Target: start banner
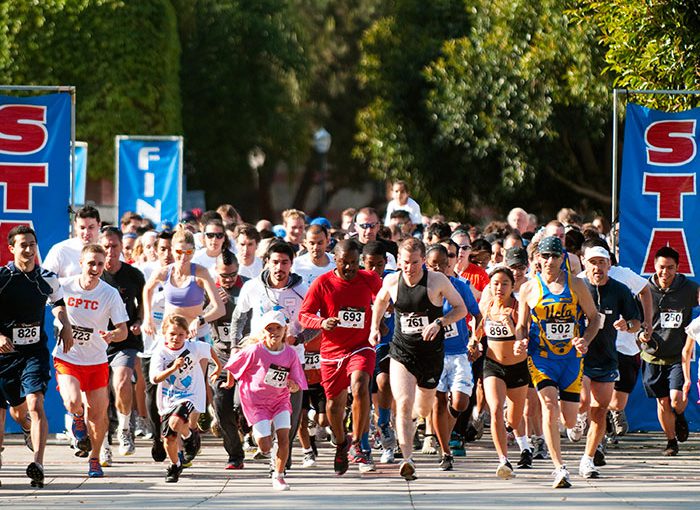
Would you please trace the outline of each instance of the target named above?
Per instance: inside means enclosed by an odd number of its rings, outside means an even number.
[[[29,225],[37,232],[40,260],[52,245],[69,237],[70,175],[71,115],[71,93],[57,93],[27,97],[0,96],[0,184],[2,188],[0,224],[0,264],[5,264],[12,258],[7,246],[7,235],[14,226],[21,224]]]

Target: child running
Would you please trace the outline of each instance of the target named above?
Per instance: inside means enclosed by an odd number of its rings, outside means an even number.
[[[200,360],[212,360],[217,367],[209,376],[213,385],[221,370],[221,364],[211,346],[205,342],[194,340],[187,340],[189,333],[189,324],[183,316],[170,314],[164,318],[162,327],[164,342],[157,347],[152,357],[150,375],[151,382],[158,385],[157,396],[158,409],[161,419],[161,433],[164,440],[166,452],[171,463],[167,470],[165,482],[176,483],[184,467],[185,455],[181,455],[179,437],[181,437],[187,459],[193,459],[200,447],[196,440],[198,436],[192,432],[189,424],[192,418],[195,422],[198,414],[205,411],[206,401],[206,380],[200,364]]]
[[[281,311],[270,310],[261,317],[262,329],[252,343],[236,353],[232,353],[231,358],[225,367],[229,371],[226,384],[230,388],[235,380],[239,381],[240,397],[242,408],[247,421],[252,425],[253,434],[261,451],[266,454],[272,450],[272,425],[276,433],[278,444],[272,479],[273,490],[290,490],[284,479],[284,471],[289,451],[289,430],[291,426],[291,414],[290,393],[307,389],[307,384],[301,364],[295,351],[285,344],[287,333],[287,320]]]

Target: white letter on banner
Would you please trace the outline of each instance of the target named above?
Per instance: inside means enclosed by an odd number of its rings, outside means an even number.
[[[145,172],[144,175],[144,196],[149,198],[155,196],[155,174],[151,172]]]
[[[151,153],[158,153],[160,149],[157,147],[142,147],[138,153],[138,168],[141,170],[149,170],[149,161],[160,161],[160,155]]]
[[[145,201],[141,199],[136,199],[136,212],[141,215],[149,219],[155,223],[155,224],[159,224],[161,221],[161,207],[162,203],[160,199],[155,200],[155,206],[152,206]]]

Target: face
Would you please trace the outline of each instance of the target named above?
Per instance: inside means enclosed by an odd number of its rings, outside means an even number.
[[[490,282],[490,287],[492,294],[496,297],[500,299],[507,299],[512,293],[513,287],[513,283],[507,275],[501,272],[498,272],[491,277]]]
[[[308,252],[312,261],[317,262],[322,261],[329,243],[328,237],[321,232],[315,233],[307,232],[305,236],[304,245]]]
[[[392,198],[402,205],[406,203],[408,198],[408,193],[404,186],[399,184],[394,184],[392,188]]]
[[[157,236],[149,235],[142,237],[143,254],[146,261],[149,262],[157,261],[158,260],[156,248]]]
[[[607,281],[610,264],[610,260],[604,257],[592,257],[584,260],[584,264],[586,275],[591,283],[595,285],[603,285]]]
[[[595,229],[596,228],[600,234],[605,234],[605,230],[604,226],[602,222],[599,218],[595,218],[592,223]]]
[[[492,244],[491,265],[497,265],[502,263],[504,259],[504,247],[497,243]]]
[[[267,266],[270,271],[270,276],[274,282],[279,283],[286,282],[291,271],[292,261],[287,254],[279,253],[272,253],[267,263]]]
[[[187,337],[187,331],[172,323],[166,325],[163,332],[164,336],[164,340],[166,347],[172,350],[178,350],[182,348]]]
[[[105,265],[105,256],[99,253],[94,253],[90,252],[83,255],[80,261],[82,275],[89,283],[93,283],[100,278],[103,273]]]
[[[359,242],[365,244],[372,240],[376,240],[380,225],[378,217],[374,214],[359,213],[356,222],[354,226],[357,233]]]
[[[513,273],[516,282],[521,282],[526,280],[526,274],[528,267],[526,264],[517,264],[509,266],[509,267]]]
[[[559,238],[564,245],[565,238],[565,234],[564,227],[562,226],[551,225],[546,227],[545,232],[545,237],[553,236]]]
[[[13,244],[9,246],[9,250],[14,256],[15,263],[21,263],[23,266],[35,260],[37,245],[34,235],[30,234],[19,234],[14,237]]]
[[[263,340],[266,345],[271,348],[274,347],[278,347],[282,342],[285,336],[286,327],[280,325],[276,323],[272,323],[267,325],[262,332]]]
[[[382,277],[386,266],[387,258],[380,255],[365,255],[362,257],[363,265],[366,270],[375,272],[378,276]]]
[[[136,219],[132,219],[126,224],[122,225],[122,232],[125,233],[137,233],[138,229],[141,225],[141,221]]]
[[[229,289],[233,287],[237,279],[238,273],[238,265],[235,263],[227,265],[218,262],[216,266],[217,278],[217,282],[222,288]]]
[[[343,280],[350,281],[356,276],[359,269],[359,261],[360,257],[358,252],[355,250],[351,250],[343,251],[341,250],[336,253],[335,260],[337,273]]]
[[[189,263],[193,257],[194,251],[194,246],[184,241],[178,241],[172,244],[172,249],[174,262],[180,265],[184,265]]]
[[[119,259],[123,249],[123,245],[118,236],[113,234],[106,233],[101,235],[100,240],[100,244],[105,250],[107,255],[106,262],[109,264],[115,264]]]
[[[433,250],[428,253],[426,260],[426,265],[429,270],[435,272],[446,273],[448,266],[448,257],[446,257],[441,253],[437,250]]]
[[[224,229],[218,225],[209,224],[205,227],[204,236],[204,244],[207,251],[219,254],[221,252],[225,237]]]
[[[290,218],[284,223],[284,227],[287,233],[287,239],[291,242],[295,244],[301,244],[303,240],[305,227],[305,223],[303,218]]]
[[[353,221],[353,215],[343,215],[342,218],[341,229],[347,231],[349,231],[352,225]]]
[[[123,242],[122,252],[126,261],[133,260],[133,252],[136,242],[136,238],[124,238]]]
[[[515,224],[515,228],[521,233],[526,232],[528,227],[529,222],[529,218],[527,214],[521,211],[517,216]]]
[[[99,235],[99,222],[94,218],[76,218],[75,223],[75,228],[76,236],[80,239],[84,245],[97,242]]]
[[[255,256],[255,254],[258,244],[255,240],[248,237],[243,234],[240,234],[236,242],[238,255],[240,257],[249,265],[251,264]]]
[[[537,257],[542,273],[549,275],[554,275],[558,273],[561,267],[562,257],[561,255],[556,255],[549,253],[539,253]]]
[[[487,251],[482,250],[480,251],[472,252],[471,260],[476,264],[480,266],[485,269],[488,265],[490,261],[491,257],[491,253]]]
[[[157,259],[161,266],[165,266],[173,263],[174,259],[172,254],[171,243],[171,239],[159,239],[157,243],[156,248]]]
[[[441,243],[446,247],[448,254],[448,262],[446,274],[450,275],[454,273],[454,269],[457,263],[458,258],[458,254],[459,248],[455,247],[450,243]]]
[[[655,259],[654,265],[659,284],[663,288],[668,288],[672,283],[677,272],[677,264],[672,258],[664,257],[659,257]]]
[[[422,267],[425,262],[425,258],[421,255],[420,251],[409,251],[404,249],[400,249],[398,254],[397,267],[409,278],[422,274]]]

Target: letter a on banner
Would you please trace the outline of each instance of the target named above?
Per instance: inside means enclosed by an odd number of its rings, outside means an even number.
[[[0,264],[6,264],[12,257],[7,247],[7,235],[13,227],[24,224],[36,229],[39,245],[39,259],[54,244],[69,237],[69,220],[67,208],[70,204],[70,173],[71,93],[58,93],[26,97],[0,96],[0,185],[2,192],[0,207]]]
[[[679,271],[695,279],[696,275],[693,262],[700,254],[700,231],[697,227],[700,210],[700,202],[697,195],[697,177],[700,161],[697,149],[699,108],[675,113],[658,111],[630,103],[627,107],[620,192],[620,262],[641,274],[651,274],[654,270],[654,255],[661,247],[670,246],[679,253]]]
[[[126,211],[133,211],[151,220],[157,225],[166,220],[172,223],[178,223],[182,201],[182,175],[183,141],[182,137],[159,137],[117,136],[115,141],[116,147],[116,169],[118,214],[120,218]]]

